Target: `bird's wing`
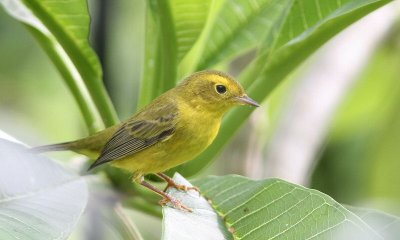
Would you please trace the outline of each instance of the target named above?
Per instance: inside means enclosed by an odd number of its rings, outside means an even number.
[[[145,109],[129,120],[118,129],[104,147],[98,159],[90,166],[89,170],[95,167],[113,160],[117,160],[141,151],[157,143],[165,140],[173,135],[175,131],[179,113],[175,104],[171,103],[156,105],[154,105]]]

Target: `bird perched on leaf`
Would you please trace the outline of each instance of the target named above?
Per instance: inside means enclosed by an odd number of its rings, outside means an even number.
[[[32,150],[40,152],[64,150],[71,150],[89,156],[96,156],[97,160],[90,166],[89,170],[106,163],[133,173],[133,180],[163,196],[162,205],[170,201],[175,207],[191,211],[190,209],[168,194],[156,188],[144,180],[143,176],[147,174],[156,174],[167,182],[169,186],[184,190],[191,189],[185,186],[177,184],[170,178],[162,172],[193,159],[210,145],[218,133],[223,115],[231,108],[238,105],[246,105],[259,106],[257,102],[248,97],[240,84],[227,74],[217,71],[208,70],[195,73],[186,78],[177,86],[161,95],[137,113],[125,121],[101,131],[91,136],[75,141],[37,147]]]

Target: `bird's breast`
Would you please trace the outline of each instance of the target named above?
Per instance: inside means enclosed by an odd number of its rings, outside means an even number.
[[[175,157],[179,162],[183,162],[191,160],[207,148],[212,142],[215,138],[218,133],[221,119],[213,116],[208,116],[207,114],[192,112],[192,114],[185,116],[184,114],[177,125],[176,133],[168,140],[175,146],[171,146],[171,152],[177,153]]]
[[[126,169],[144,174],[151,173],[161,172],[186,162],[193,159],[208,147],[215,138],[219,130],[221,118],[198,113],[195,111],[187,111],[184,113],[179,115],[179,120],[176,126],[176,130],[172,136],[143,151],[137,153],[120,161],[116,161],[113,165]]]

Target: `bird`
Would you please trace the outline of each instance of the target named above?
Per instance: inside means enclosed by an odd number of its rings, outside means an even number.
[[[33,151],[40,153],[44,152],[70,150],[96,159],[87,170],[91,170],[97,167],[108,163],[115,167],[126,170],[133,174],[132,180],[162,196],[161,205],[172,203],[173,207],[189,211],[191,210],[169,194],[160,190],[143,179],[146,174],[155,174],[167,182],[167,188],[172,187],[186,191],[193,189],[199,191],[196,187],[189,187],[175,183],[173,179],[162,172],[191,160],[202,152],[213,142],[220,128],[222,118],[226,112],[235,106],[241,105],[260,106],[257,102],[249,97],[239,82],[229,75],[223,72],[214,70],[204,70],[190,75],[184,79],[175,87],[162,94],[125,121],[105,129],[85,138],[73,141],[49,145],[34,147]]]

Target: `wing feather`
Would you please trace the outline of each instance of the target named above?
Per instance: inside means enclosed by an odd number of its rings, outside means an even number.
[[[102,164],[115,160],[121,159],[127,156],[134,154],[152,146],[157,143],[162,141],[170,137],[174,134],[178,120],[178,108],[173,104],[167,104],[167,105],[150,108],[147,110],[145,109],[130,119],[117,130],[103,148],[102,152],[98,159],[90,166],[89,170]]]

